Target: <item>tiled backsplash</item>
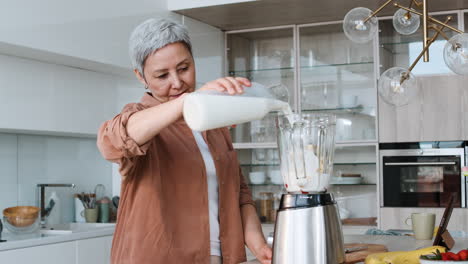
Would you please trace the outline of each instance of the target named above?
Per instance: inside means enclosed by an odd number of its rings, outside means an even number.
[[[0,211],[9,206],[24,205],[37,205],[36,183],[73,183],[77,186],[73,189],[67,188],[56,188],[62,207],[63,221],[74,221],[73,194],[77,192],[91,192],[97,184],[103,184],[106,188],[106,195],[111,196],[112,180],[112,172],[111,163],[103,159],[96,146],[96,138],[80,138],[0,133]],[[46,197],[50,196],[53,188],[48,188]]]

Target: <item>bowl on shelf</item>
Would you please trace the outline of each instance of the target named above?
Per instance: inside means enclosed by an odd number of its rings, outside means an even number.
[[[250,172],[249,175],[250,183],[253,184],[264,184],[266,179],[266,175],[264,171],[257,171],[255,172]]]
[[[3,210],[3,221],[6,228],[10,231],[14,233],[29,233],[37,231],[39,227],[40,219],[39,214],[40,210],[38,207],[30,206],[18,206],[14,207],[10,207]]]
[[[330,181],[330,184],[361,184],[362,182],[362,177],[332,177]]]
[[[269,175],[271,183],[278,185],[282,185],[283,183],[283,178],[280,170],[271,170],[270,172],[269,170]]]

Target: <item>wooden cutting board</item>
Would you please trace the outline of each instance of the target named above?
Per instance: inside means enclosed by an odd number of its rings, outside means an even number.
[[[348,248],[367,246],[369,248],[358,251],[352,252],[346,254],[346,264],[352,264],[360,262],[363,262],[368,255],[375,253],[388,252],[388,250],[386,246],[381,244],[374,244],[352,243],[348,243],[350,244],[345,244],[345,249]]]

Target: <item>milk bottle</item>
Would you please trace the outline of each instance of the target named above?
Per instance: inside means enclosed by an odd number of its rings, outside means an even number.
[[[245,88],[243,95],[232,95],[211,91],[195,92],[187,95],[184,100],[183,112],[184,118],[190,128],[197,131],[202,131],[251,121],[261,119],[268,113],[272,111],[277,111],[292,112],[288,103],[275,99],[268,95],[265,87],[259,84],[252,83],[252,87]],[[258,97],[266,95],[270,97]]]

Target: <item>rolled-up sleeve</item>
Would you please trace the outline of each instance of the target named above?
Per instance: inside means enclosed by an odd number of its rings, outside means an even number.
[[[98,132],[97,143],[98,148],[105,159],[119,164],[121,173],[124,172],[128,172],[130,168],[134,166],[136,157],[145,155],[150,144],[150,141],[140,146],[127,134],[127,123],[132,114],[133,114],[144,109],[140,104],[129,104],[124,107],[121,113],[116,116],[112,119],[107,121],[102,124]]]

